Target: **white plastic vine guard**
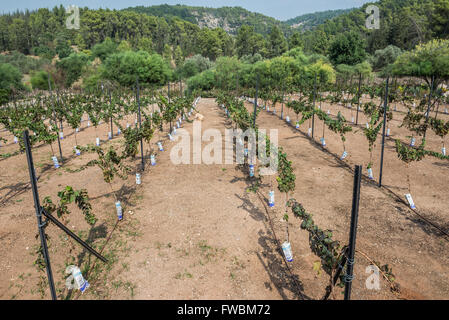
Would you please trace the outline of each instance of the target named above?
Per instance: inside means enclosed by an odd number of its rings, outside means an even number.
[[[405,196],[410,206],[410,208],[415,209],[416,207],[412,198],[411,194],[405,194]]]

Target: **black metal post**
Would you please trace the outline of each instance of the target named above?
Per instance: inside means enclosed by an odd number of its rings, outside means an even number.
[[[284,82],[282,85],[282,94],[281,109],[281,120],[283,120],[283,116],[284,102]]]
[[[430,111],[431,105],[431,99],[434,85],[435,77],[436,76],[432,76],[431,85],[429,95],[428,106],[426,114],[426,118],[425,122],[426,126],[429,120]],[[427,126],[426,128],[423,135],[423,139],[427,138],[426,137]]]
[[[141,115],[140,98],[139,83],[138,78],[137,76],[136,83],[136,97],[138,105],[138,116],[139,128],[141,128],[142,127],[141,122]],[[142,171],[146,170],[145,169],[144,155],[143,146],[143,141],[142,136],[140,140],[141,148],[141,163]]]
[[[46,270],[52,299],[56,301],[56,293],[51,267],[47,244],[44,230],[46,223],[42,221],[42,216],[41,214],[39,196],[37,186],[37,182],[31,150],[29,138],[29,134],[28,130],[24,130],[23,137],[25,146],[31,184],[33,195],[39,233],[42,248],[42,252],[45,262]]]
[[[85,242],[77,236],[63,224],[52,215],[49,213],[43,208],[41,208],[41,213],[63,231],[68,235],[71,237],[86,249],[102,261],[107,263],[107,259],[105,258],[96,251]]]
[[[382,185],[383,164],[384,157],[385,137],[386,126],[388,107],[388,91],[389,77],[387,77],[386,82],[385,94],[384,103],[384,110],[383,125],[382,140],[381,157],[380,168],[379,181],[378,186],[381,187]]]
[[[168,90],[168,99],[169,107],[171,102],[170,95],[170,83],[169,81],[167,86]],[[172,122],[170,119],[170,135],[172,131]]]
[[[257,74],[256,79],[256,88],[254,104],[254,108],[253,123],[253,127],[255,130],[256,126],[256,122],[257,106],[258,93],[259,85],[259,74]]]
[[[111,139],[112,139],[114,135],[113,132],[113,125],[112,112],[111,112],[110,117],[110,121],[111,135]],[[108,92],[109,90],[109,97],[111,109],[110,111],[113,111],[112,110],[112,103],[111,92],[109,88]]]
[[[353,280],[353,270],[356,240],[357,226],[359,205],[360,195],[360,190],[362,171],[362,165],[355,165],[354,177],[353,196],[352,204],[351,221],[349,241],[348,251],[347,266],[345,278],[345,287],[344,300],[350,300],[352,280]]]
[[[239,89],[239,74],[237,71],[236,76],[236,92],[238,95]]]
[[[64,160],[62,154],[62,149],[61,145],[59,131],[58,133],[58,144],[60,155],[61,161],[61,163],[62,165]],[[59,95],[57,95],[57,102],[59,106]],[[60,120],[61,124],[61,130],[62,128],[62,120]],[[57,120],[56,118],[55,121]],[[57,127],[57,122],[56,125]],[[55,115],[56,117],[56,114]]]
[[[315,73],[314,89],[313,98],[313,102],[312,119],[312,140],[314,137],[314,123],[315,113],[316,95],[317,78],[317,74]]]
[[[60,155],[60,159],[62,165],[63,164],[63,160],[62,151],[60,140],[59,131],[57,136],[58,140],[58,146]],[[50,93],[50,96],[52,96],[52,90],[49,73],[48,74],[48,78],[47,76],[49,89]],[[58,127],[56,115],[55,111],[54,106],[52,106],[53,112],[53,116],[56,127]],[[59,95],[57,98],[57,102],[59,103]],[[54,99],[53,100],[54,102]]]
[[[358,125],[358,119],[360,104],[360,97],[361,85],[362,75],[363,74],[359,73],[359,77],[358,90],[358,101],[356,115],[356,125]]]
[[[181,78],[179,82],[180,88],[180,95],[182,99],[183,96],[182,86],[182,82]]]

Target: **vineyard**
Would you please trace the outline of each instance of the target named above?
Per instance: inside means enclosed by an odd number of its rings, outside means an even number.
[[[217,9],[185,6],[136,7],[116,11],[81,9],[81,29],[62,24],[67,13],[63,7],[0,15],[0,180],[0,300],[160,300],[437,300],[449,298],[448,136],[449,132],[449,40],[441,22],[449,9],[447,0],[426,0],[426,6],[410,1],[380,0],[378,6],[389,12],[381,31],[356,26],[366,7],[305,15],[309,22],[300,33],[298,25],[249,12],[246,19],[241,18],[242,7]],[[228,30],[207,27],[212,23],[222,23]],[[396,34],[399,21],[404,24],[402,37]]]
[[[2,109],[2,168],[2,203],[6,217],[3,228],[8,228],[2,251],[10,267],[10,287],[1,289],[17,298],[48,297],[43,252],[34,237],[30,187],[21,131],[29,130],[43,208],[54,215],[107,259],[106,263],[97,259],[60,231],[48,227],[47,238],[54,271],[57,293],[60,298],[174,298],[173,292],[163,290],[182,280],[188,284],[174,295],[179,298],[211,298],[206,286],[224,276],[223,291],[234,297],[321,299],[324,292],[337,299],[341,292],[328,284],[342,260],[349,226],[353,164],[363,164],[364,175],[362,184],[356,274],[365,275],[364,266],[375,264],[380,268],[383,277],[381,294],[364,290],[364,276],[354,279],[354,294],[361,299],[444,297],[447,289],[444,271],[430,273],[432,284],[418,276],[430,266],[444,265],[448,258],[437,253],[447,247],[446,184],[447,156],[443,153],[449,115],[445,111],[444,92],[436,99],[425,140],[424,117],[418,117],[429,101],[420,90],[421,101],[394,81],[389,88],[382,187],[377,187],[382,133],[385,83],[363,86],[358,94],[357,84],[320,93],[313,84],[298,93],[259,90],[256,127],[279,129],[279,172],[277,176],[259,176],[259,164],[251,172],[247,161],[242,165],[173,165],[168,155],[180,128],[192,131],[194,113],[203,114],[202,128],[239,128],[245,130],[253,126],[254,97],[236,97],[233,92],[217,91],[217,100],[184,95],[172,89],[139,91],[137,83],[133,91],[102,86],[95,92],[51,92],[15,101]],[[65,265],[79,265],[92,287],[83,295],[64,287]],[[287,262],[279,248],[284,239],[292,244],[293,262]],[[257,288],[264,281],[273,283],[277,290]],[[343,272],[334,285],[338,288],[345,285]],[[121,205],[122,216],[118,220],[115,205],[119,201]],[[411,208],[405,196],[412,193],[415,207]],[[159,274],[149,284],[146,272]],[[270,206],[270,192],[274,193],[275,205]],[[227,298],[221,292],[215,291],[215,298]],[[33,282],[38,284],[30,290],[25,289]],[[23,265],[18,276],[16,266]],[[41,272],[33,272],[33,263]],[[419,293],[412,288],[419,284]]]

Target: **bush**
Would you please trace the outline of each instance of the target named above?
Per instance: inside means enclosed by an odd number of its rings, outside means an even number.
[[[28,74],[32,71],[40,70],[44,64],[50,63],[49,61],[42,59],[38,59],[27,56],[17,51],[13,51],[12,53],[5,55],[0,55],[0,63],[8,63],[20,70],[21,74]]]
[[[59,59],[63,59],[67,57],[71,54],[73,53],[73,49],[70,46],[67,40],[66,40],[62,38],[58,38],[56,41],[56,44],[55,51],[58,55]]]
[[[366,56],[365,46],[365,42],[358,33],[354,31],[351,31],[346,33],[340,34],[333,40],[330,46],[329,53],[329,57],[334,65],[342,64],[353,65],[360,63],[365,60]]]
[[[371,57],[370,61],[374,70],[380,70],[391,64],[392,64],[396,61],[397,57],[401,55],[402,54],[402,50],[400,48],[393,45],[390,45],[385,48],[381,50],[377,50],[375,51],[374,56]]]
[[[209,59],[210,58],[203,57],[203,56],[199,54],[185,60],[182,66],[178,69],[177,73],[183,78],[185,79],[189,78],[210,68],[214,65],[213,64]]]
[[[108,57],[102,67],[102,76],[107,79],[115,81],[124,86],[134,86],[137,75],[141,84],[161,85],[167,82],[167,80],[171,78],[172,72],[169,66],[159,54],[150,54],[145,51],[140,51],[136,52],[130,51],[112,54]]]
[[[106,38],[103,42],[95,45],[92,49],[92,53],[94,57],[96,57],[100,58],[100,60],[104,62],[108,56],[117,52],[117,45],[110,38]]]
[[[10,90],[4,89],[0,89],[0,105],[2,105],[8,102],[9,100],[10,94]]]
[[[98,72],[90,75],[83,79],[83,89],[87,91],[88,92],[92,92],[96,91],[101,80],[102,79],[100,74]]]
[[[215,75],[213,71],[209,69],[188,79],[187,84],[189,91],[193,91],[198,90],[206,91],[210,90],[214,87],[215,81]]]
[[[82,53],[72,53],[70,56],[63,59],[57,63],[57,67],[63,71],[65,75],[65,87],[69,87],[76,81],[81,77],[83,71],[89,60],[89,58],[86,54]]]
[[[56,53],[56,52],[49,47],[44,45],[40,45],[39,47],[34,47],[32,51],[33,51],[34,55],[50,60],[52,60]]]
[[[34,73],[31,78],[31,84],[33,89],[48,90],[49,90],[48,83],[48,73],[45,71],[39,71],[35,73]],[[54,88],[54,82],[52,78],[50,76],[50,80],[52,88]]]
[[[5,91],[16,90],[24,90],[24,87],[21,81],[22,79],[22,75],[19,69],[8,63],[0,63],[0,89],[7,90]]]

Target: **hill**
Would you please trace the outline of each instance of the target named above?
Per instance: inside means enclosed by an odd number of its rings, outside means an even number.
[[[373,53],[377,50],[385,48],[389,45],[393,45],[405,50],[410,50],[420,43],[426,42],[434,38],[441,38],[445,39],[449,38],[449,0],[380,0],[375,3],[379,8],[380,12],[380,29],[366,29],[365,23],[368,16],[365,11],[369,4],[365,4],[361,7],[340,15],[330,20],[327,20],[322,24],[305,33],[304,38],[306,45],[306,51],[314,51],[322,54],[326,54],[326,50],[333,38],[343,33],[351,31],[357,32],[365,38],[368,52]]]
[[[201,7],[197,7],[182,5],[170,5],[164,4],[155,6],[141,6],[126,8],[124,10],[147,14],[151,16],[164,17],[164,18],[177,17],[195,24],[201,27],[215,28],[220,27],[230,34],[236,34],[239,27],[245,24],[254,27],[255,32],[265,35],[269,33],[273,25],[279,26],[286,34],[290,34],[290,27],[282,22],[271,17],[258,13],[249,11],[241,7],[223,7],[219,8]]]
[[[284,21],[284,25],[285,24],[295,29],[302,30],[300,31],[307,30],[312,29],[312,28],[322,24],[328,20],[349,12],[355,9],[353,8],[350,9],[330,10],[301,15],[297,17]]]

